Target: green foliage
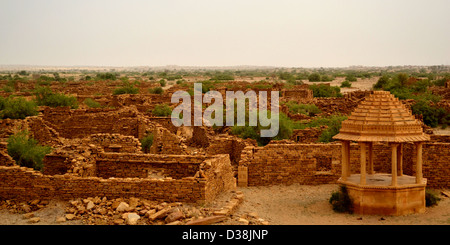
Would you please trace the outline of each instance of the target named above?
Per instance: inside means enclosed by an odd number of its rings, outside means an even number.
[[[353,213],[353,206],[352,202],[345,185],[340,185],[339,190],[339,191],[332,192],[332,194],[329,200],[329,202],[332,206],[333,210],[340,213]]]
[[[143,152],[145,153],[149,153],[150,151],[151,145],[152,147],[154,135],[150,133],[143,138],[142,138],[140,142],[141,142],[141,147]]]
[[[321,113],[322,111],[314,104],[299,104],[293,101],[290,101],[286,104],[290,112],[292,113],[299,114],[297,113],[303,114],[309,116],[314,116]]]
[[[342,97],[342,95],[340,92],[340,88],[336,86],[331,86],[323,84],[314,84],[309,86],[309,87],[313,92],[313,96],[316,97]]]
[[[423,116],[423,120],[425,124],[433,128],[438,126],[438,124],[442,124],[446,125],[450,124],[450,114],[443,108],[438,108],[431,106],[430,101],[426,100],[420,100],[411,106],[412,112],[413,114],[417,115],[421,114]]]
[[[321,81],[321,77],[319,73],[313,73],[308,76],[308,80],[311,82],[317,82]]]
[[[164,91],[162,87],[156,87],[154,88],[149,88],[149,92],[153,94],[160,94],[160,95],[164,93]]]
[[[139,92],[139,88],[136,87],[128,81],[124,81],[121,87],[118,88],[113,91],[114,96],[115,95],[126,94],[138,94]]]
[[[38,114],[37,110],[37,106],[35,102],[31,101],[28,101],[21,97],[17,97],[15,98],[11,97],[7,98],[0,97],[0,119],[10,118],[11,119],[23,119],[27,117],[28,116],[34,116]]]
[[[426,188],[425,195],[426,207],[431,207],[437,205],[438,203],[441,199],[438,195],[440,195],[434,191],[430,190],[431,189]]]
[[[347,119],[347,117],[343,115],[342,115],[337,114],[329,116],[317,117],[305,124],[295,124],[295,129],[303,129],[313,127],[327,126],[328,128],[322,132],[322,133],[319,137],[318,141],[320,142],[324,142],[325,143],[334,141],[335,140],[331,138],[339,133],[340,127],[341,129],[342,121],[343,121]]]
[[[7,141],[7,151],[10,156],[21,166],[29,167],[38,170],[42,170],[43,166],[43,159],[45,155],[51,153],[51,148],[47,146],[42,146],[38,144],[36,140],[28,137],[28,131],[21,131],[10,136]]]
[[[345,80],[347,81],[342,82],[340,87],[342,88],[347,87],[351,87],[352,85],[349,81]]]
[[[328,75],[324,74],[325,75],[321,75],[320,80],[320,81],[324,82],[333,81],[333,77],[332,77]]]
[[[356,82],[357,80],[357,79],[354,74],[348,74],[346,77],[345,81],[352,82]]]
[[[78,104],[77,99],[73,96],[67,96],[63,94],[52,92],[51,88],[45,87],[39,87],[35,89],[34,94],[36,98],[35,98],[37,105],[41,106],[58,107],[63,107],[68,106],[74,109],[78,108]]]
[[[165,79],[161,79],[159,82],[161,87],[165,87],[167,83]]]
[[[266,127],[261,126],[259,122],[258,122],[257,126],[249,126],[248,119],[248,113],[246,113],[246,126],[233,126],[231,129],[232,134],[236,135],[244,139],[250,138],[256,140],[259,145],[263,146],[268,144],[272,140],[277,140],[288,139],[292,134],[294,127],[294,122],[283,113],[279,113],[279,131],[276,137],[261,137],[260,134],[261,130],[270,128],[270,126]],[[270,110],[267,114],[270,115]],[[258,117],[259,119],[259,114]]]
[[[96,78],[99,80],[116,80],[118,75],[119,74],[107,72],[105,73],[98,73],[96,74]]]
[[[92,108],[98,108],[102,107],[100,103],[90,98],[88,98],[84,100],[83,103],[89,107]]]
[[[212,76],[210,80],[234,80],[234,76],[231,74],[233,73],[231,73],[227,71],[228,72],[217,72]]]
[[[158,104],[160,105],[156,105],[154,109],[152,110],[152,114],[156,115],[154,116],[166,117],[171,116],[172,112],[172,109],[166,104]]]

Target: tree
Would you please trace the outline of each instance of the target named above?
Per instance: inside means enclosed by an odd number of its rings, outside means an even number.
[[[308,76],[308,80],[311,82],[317,82],[321,81],[321,77],[319,73],[313,73]]]

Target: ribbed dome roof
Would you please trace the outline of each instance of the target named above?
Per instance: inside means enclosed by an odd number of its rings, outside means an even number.
[[[395,97],[387,91],[375,91],[367,97],[351,114],[348,119],[342,122],[340,133],[333,137],[334,139],[355,141],[362,142],[404,142],[427,141],[430,139],[429,135],[424,134],[421,124],[412,114],[410,110]]]

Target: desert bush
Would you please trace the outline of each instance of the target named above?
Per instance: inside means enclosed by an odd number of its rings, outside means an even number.
[[[150,88],[149,91],[150,93],[155,94],[163,94],[164,92],[163,88],[161,87],[156,87],[154,88]]]
[[[152,146],[153,142],[154,135],[150,133],[141,139],[141,147],[143,152],[145,153],[149,153],[150,151],[150,147]]]
[[[35,102],[33,101],[28,101],[21,97],[15,97],[17,98],[12,97],[6,98],[0,97],[0,119],[10,118],[11,119],[23,119],[27,117],[28,116],[34,116],[38,114],[37,110],[37,106]]]
[[[431,207],[437,205],[438,203],[441,199],[439,196],[439,194],[434,191],[430,190],[431,189],[426,188],[425,195],[426,207]]]
[[[321,81],[321,77],[319,73],[313,73],[308,76],[308,80],[311,82],[317,82]]]
[[[119,74],[107,72],[105,73],[98,73],[96,74],[96,78],[99,80],[116,80],[118,75]]]
[[[39,171],[43,169],[43,159],[45,155],[51,153],[51,147],[47,146],[43,146],[39,145],[35,139],[29,137],[27,131],[22,131],[10,136],[7,140],[7,151],[10,156],[21,166],[29,167]]]
[[[357,81],[357,77],[356,79],[355,75],[351,74],[349,74],[347,75],[345,80],[349,82],[356,82]]]
[[[353,207],[351,199],[349,195],[348,194],[347,187],[344,185],[340,185],[338,191],[332,192],[332,194],[329,200],[329,202],[332,206],[333,210],[340,213],[353,213]]]
[[[136,87],[128,81],[124,81],[122,84],[122,86],[114,90],[113,93],[114,95],[127,94],[138,94],[139,92],[139,88]]]
[[[172,109],[166,104],[158,104],[160,105],[156,105],[154,109],[152,110],[152,114],[154,114],[156,116],[166,117],[171,115],[172,113]]]
[[[347,87],[351,87],[352,85],[349,81],[345,80],[347,81],[342,82],[340,87],[342,88]]]
[[[231,133],[241,138],[245,139],[249,138],[257,141],[258,145],[263,146],[268,144],[272,140],[277,140],[288,139],[291,137],[294,127],[294,122],[288,117],[283,113],[279,113],[279,130],[278,134],[274,137],[261,137],[260,134],[261,130],[270,128],[270,126],[266,127],[262,127],[258,121],[257,126],[249,126],[248,119],[248,113],[246,113],[246,126],[236,126],[236,123],[231,129]],[[269,116],[270,116],[270,111],[268,112]],[[259,119],[259,114],[258,117]]]
[[[46,87],[37,87],[34,92],[36,104],[40,106],[59,107],[63,107],[68,106],[74,109],[78,108],[78,104],[77,99],[73,96],[67,96],[63,94],[58,93],[54,93],[50,88]]]
[[[431,106],[430,101],[426,100],[419,100],[411,106],[412,112],[415,116],[420,114],[423,116],[423,120],[425,124],[431,127],[436,127],[440,124],[444,124],[446,125],[450,123],[450,114],[443,108],[438,108]]]
[[[83,103],[89,107],[92,108],[100,108],[101,106],[102,105],[98,102],[90,98],[88,98],[84,100]]]
[[[161,79],[159,82],[161,87],[165,87],[167,83],[165,79]]]
[[[330,86],[323,84],[314,84],[309,86],[309,87],[313,92],[313,96],[316,97],[342,97],[342,95],[340,92],[340,88],[336,86]]]
[[[321,113],[322,111],[314,104],[299,104],[293,101],[289,101],[286,105],[291,113],[298,113],[303,114],[309,116],[314,116]]]

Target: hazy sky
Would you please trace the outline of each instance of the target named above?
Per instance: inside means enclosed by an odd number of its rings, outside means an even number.
[[[258,65],[297,67],[340,67],[354,65],[377,66],[400,65],[450,65],[450,0],[298,0],[294,1],[280,0],[126,0],[0,0],[0,64],[49,65],[135,66],[140,65],[149,66],[172,65],[203,66]]]

